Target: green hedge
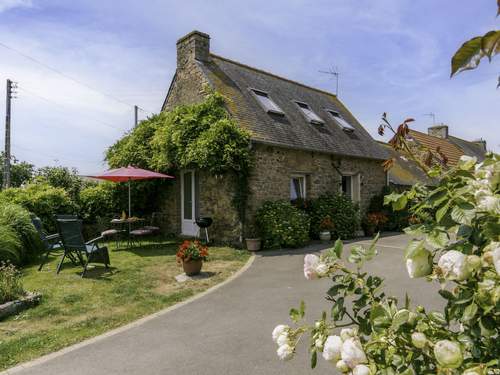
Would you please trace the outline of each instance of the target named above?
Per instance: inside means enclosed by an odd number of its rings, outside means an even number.
[[[120,204],[119,206],[117,195],[117,188],[116,184],[104,182],[96,185],[87,187],[81,190],[80,195],[80,212],[79,210],[80,217],[88,223],[95,223],[97,217],[107,217],[114,213],[119,211]]]
[[[318,238],[320,230],[320,223],[326,216],[330,216],[333,222],[334,228],[332,233],[335,238],[348,239],[355,237],[355,233],[360,227],[360,217],[358,205],[352,202],[350,198],[342,194],[326,194],[314,199],[310,200],[307,206],[306,211],[310,218],[310,234],[312,238]]]
[[[309,219],[306,213],[296,208],[289,201],[275,201],[273,202],[267,202],[258,210],[256,219],[258,228],[263,241],[264,248],[298,247],[303,246],[309,241]]]
[[[55,221],[53,217],[54,214],[75,214],[78,210],[77,205],[71,199],[66,191],[61,188],[56,188],[46,184],[33,184],[35,183],[19,188],[11,188],[0,192],[0,203],[15,203],[20,205],[40,218],[44,224],[46,230],[50,232],[56,231]]]

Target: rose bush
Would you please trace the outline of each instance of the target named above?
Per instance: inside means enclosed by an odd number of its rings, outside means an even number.
[[[343,246],[339,239],[331,249],[320,256],[308,254],[304,260],[304,274],[307,279],[330,277],[334,284],[327,292],[327,299],[333,303],[330,314],[325,313],[312,326],[302,323],[305,313],[305,305],[290,310],[290,317],[295,324],[293,328],[286,326],[286,341],[280,341],[287,346],[278,350],[281,359],[291,359],[303,334],[309,332],[311,337],[309,346],[312,367],[316,366],[319,355],[343,373],[356,374],[447,374],[482,375],[499,373],[500,340],[500,155],[489,153],[481,164],[476,159],[463,156],[456,167],[442,171],[439,166],[430,167],[428,171],[431,176],[440,177],[439,184],[433,189],[417,186],[406,192],[393,193],[385,197],[386,204],[391,204],[394,210],[407,208],[408,202],[415,203],[408,209],[417,222],[404,230],[414,238],[408,243],[404,255],[409,277],[414,278],[426,277],[429,282],[439,282],[442,287],[438,294],[447,301],[444,311],[428,311],[422,306],[412,307],[408,296],[402,305],[396,298],[386,295],[382,289],[383,279],[363,272],[363,265],[376,255],[377,236],[369,247],[353,246],[346,260],[355,267],[348,266],[342,256]]]

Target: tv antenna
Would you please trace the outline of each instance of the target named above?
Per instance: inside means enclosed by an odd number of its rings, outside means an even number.
[[[424,114],[424,116],[427,116],[432,118],[433,127],[436,123],[436,115],[434,113],[430,112],[431,113]]]
[[[336,78],[336,88],[335,95],[338,96],[339,92],[339,78],[340,74],[338,70],[338,67],[332,67],[327,71],[319,70],[319,72],[324,74],[328,74]]]

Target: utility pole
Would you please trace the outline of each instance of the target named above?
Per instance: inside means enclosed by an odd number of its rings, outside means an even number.
[[[138,123],[138,113],[139,107],[136,105],[134,105],[134,127],[137,127]]]
[[[13,97],[14,91],[17,86],[14,82],[7,78],[6,97],[6,107],[5,130],[5,144],[4,163],[3,184],[3,188],[10,188],[10,177],[11,155],[11,100]]]

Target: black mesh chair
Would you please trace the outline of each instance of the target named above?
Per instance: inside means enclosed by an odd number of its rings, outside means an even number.
[[[58,233],[54,234],[49,234],[44,230],[42,222],[40,218],[36,216],[32,216],[31,219],[33,225],[37,231],[45,250],[45,254],[43,255],[41,263],[37,271],[42,271],[43,266],[47,261],[51,253],[62,249],[62,244]],[[71,257],[70,259],[75,265],[76,263],[75,258]]]
[[[87,242],[84,241],[82,230],[82,221],[73,219],[59,219],[56,221],[64,252],[64,254],[58,266],[57,273],[59,273],[65,257],[73,255],[77,257],[83,267],[82,278],[84,276],[90,263],[97,263],[104,264],[105,268],[108,268],[110,264],[109,255],[107,247],[100,247],[98,242],[104,238],[101,236]]]

